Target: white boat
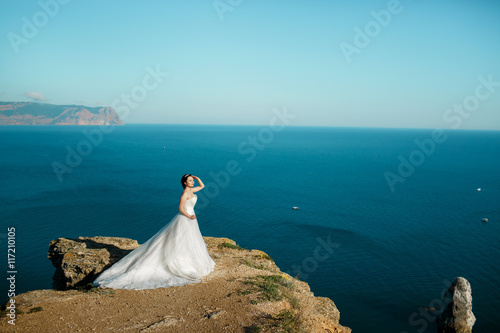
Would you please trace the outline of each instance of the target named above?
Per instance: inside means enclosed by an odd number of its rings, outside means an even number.
[[[299,207],[295,206],[291,208],[294,210],[299,210]]]
[[[488,222],[488,218],[484,218],[480,220],[483,222]]]

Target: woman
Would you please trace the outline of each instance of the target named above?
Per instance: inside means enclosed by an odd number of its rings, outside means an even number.
[[[208,253],[206,245],[201,235],[194,211],[194,207],[197,200],[195,193],[204,188],[203,182],[197,177],[190,174],[185,174],[180,181],[184,189],[180,198],[179,213],[166,225],[151,238],[105,271],[94,281],[94,285],[101,287],[107,287],[117,289],[151,289],[182,285],[199,282],[202,277],[210,273],[216,265]],[[194,187],[194,180],[198,181],[199,186]]]

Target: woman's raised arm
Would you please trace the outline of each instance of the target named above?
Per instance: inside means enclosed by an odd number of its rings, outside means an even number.
[[[199,186],[191,188],[191,189],[193,193],[199,191],[205,187],[205,186],[199,177],[192,175],[193,179],[197,180],[199,184]]]

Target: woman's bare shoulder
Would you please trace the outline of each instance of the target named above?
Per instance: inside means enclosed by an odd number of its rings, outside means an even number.
[[[193,195],[192,194],[188,189],[185,189],[182,193],[180,197],[181,199],[184,198],[188,199],[189,198]]]

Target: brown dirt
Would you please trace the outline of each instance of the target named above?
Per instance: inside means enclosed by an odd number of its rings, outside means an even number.
[[[281,272],[272,260],[267,259],[264,252],[256,250],[252,251],[218,247],[223,243],[235,243],[230,239],[205,237],[210,254],[216,263],[215,270],[199,283],[182,286],[149,290],[123,290],[97,289],[86,292],[71,290],[67,291],[45,290],[37,290],[16,296],[17,309],[24,313],[16,315],[15,326],[8,323],[9,317],[3,317],[0,321],[0,331],[5,332],[189,332],[251,332],[250,326],[260,327],[262,332],[278,332],[287,328],[289,332],[351,332],[351,330],[338,324],[339,313],[333,302],[329,298],[314,297],[306,283],[295,279]],[[286,295],[280,300],[261,301],[263,294],[252,284],[244,283],[258,280],[257,276],[280,275],[285,286],[280,283],[280,290]],[[41,311],[28,313],[32,308],[41,307]],[[248,263],[254,264],[257,268],[248,266]]]

